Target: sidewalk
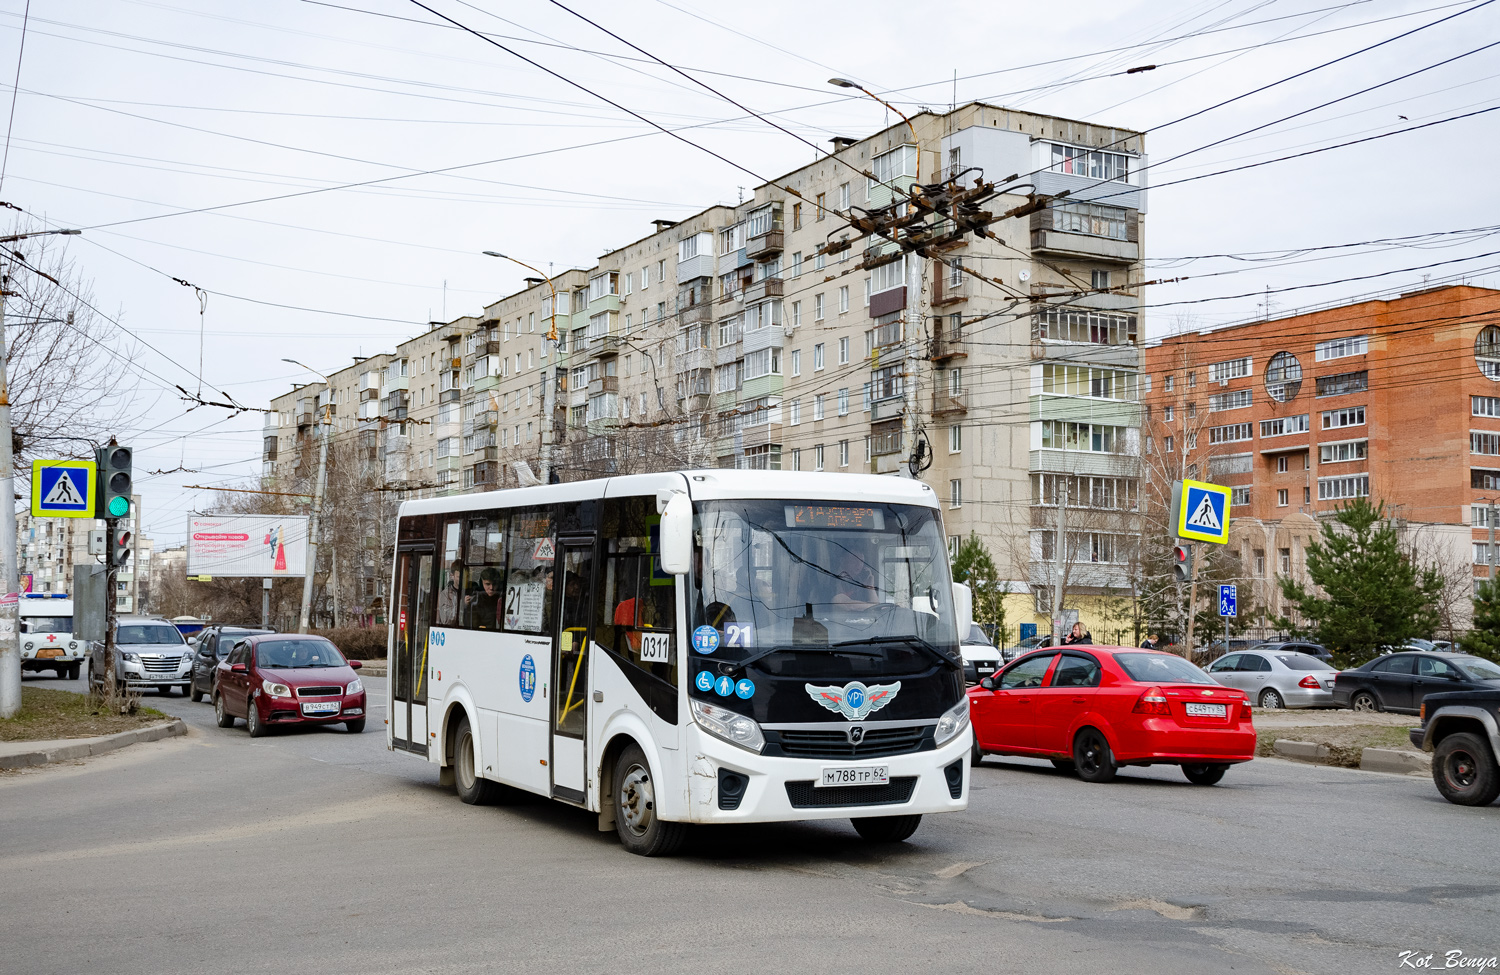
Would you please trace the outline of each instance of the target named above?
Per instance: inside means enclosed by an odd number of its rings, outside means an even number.
[[[0,770],[37,766],[55,762],[71,760],[107,753],[138,742],[148,742],[187,734],[187,727],[182,719],[175,719],[147,727],[100,737],[43,741],[0,742]]]

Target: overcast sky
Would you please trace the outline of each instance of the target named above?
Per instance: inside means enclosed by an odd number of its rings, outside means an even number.
[[[143,365],[192,389],[198,384],[199,302],[174,276],[208,290],[202,385],[261,407],[300,376],[284,355],[329,372],[521,287],[522,270],[478,253],[495,248],[551,269],[593,265],[599,254],[649,233],[651,218],[679,218],[717,203],[735,203],[758,180],[402,0],[200,0],[32,0],[0,197],[55,227],[85,227],[67,246],[104,310],[162,354],[141,348]],[[1500,4],[1309,0],[1221,0],[1048,4],[635,0],[627,4],[580,0],[572,9],[822,146],[831,135],[862,136],[890,122],[879,104],[826,84],[832,75],[854,78],[906,109],[976,100],[1146,131],[1153,186],[1500,106],[1500,47],[1469,53],[1500,38]],[[1147,333],[1249,318],[1269,301],[1278,312],[1463,273],[1494,286],[1500,238],[1490,233],[1296,255],[1280,251],[1498,225],[1495,166],[1498,111],[1305,157],[1151,190],[1146,227],[1148,275],[1193,277],[1147,290]],[[525,57],[768,178],[810,161],[815,152],[547,1],[423,0]],[[186,407],[158,384],[141,387],[137,420],[117,434],[134,445],[147,533],[164,545],[181,540],[185,516],[212,498],[183,484],[238,484],[259,475],[262,416]],[[0,0],[0,86],[14,79],[27,0]],[[1177,119],[1347,55],[1347,59],[1181,122]],[[384,178],[384,183],[261,202],[268,198]],[[195,471],[152,477],[145,472],[181,466]],[[1177,261],[1227,253],[1256,258]]]

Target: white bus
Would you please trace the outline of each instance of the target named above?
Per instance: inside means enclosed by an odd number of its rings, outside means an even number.
[[[687,825],[848,818],[867,840],[890,842],[910,837],[924,814],[966,809],[970,734],[959,638],[968,625],[967,589],[952,586],[938,500],[928,486],[909,479],[859,475],[705,470],[619,477],[403,503],[399,511],[390,637],[387,747],[425,757],[468,803],[495,801],[519,789],[596,811],[600,830],[615,829],[626,849],[645,855],[667,855],[682,841]]]

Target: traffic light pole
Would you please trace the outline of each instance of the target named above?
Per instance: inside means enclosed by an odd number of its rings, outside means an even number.
[[[116,590],[118,569],[114,556],[114,541],[120,519],[106,517],[105,592],[105,608],[104,660],[100,691],[109,711],[117,711],[121,705],[117,691],[121,687],[115,661],[116,654],[117,604]]]
[[[0,573],[0,594],[9,598],[0,601],[0,718],[11,718],[21,707],[21,669],[18,624],[19,577],[17,529],[15,507],[13,441],[6,369],[6,346],[4,332],[4,296],[9,284],[8,276],[0,276]]]
[[[1194,629],[1196,609],[1197,575],[1195,570],[1192,576],[1189,587],[1188,614],[1186,628],[1185,656],[1191,662],[1194,656]]]

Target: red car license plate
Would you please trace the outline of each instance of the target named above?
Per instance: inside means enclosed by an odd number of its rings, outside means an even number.
[[[1184,706],[1187,716],[1212,717],[1222,718],[1227,716],[1227,705],[1216,703],[1187,702]]]

